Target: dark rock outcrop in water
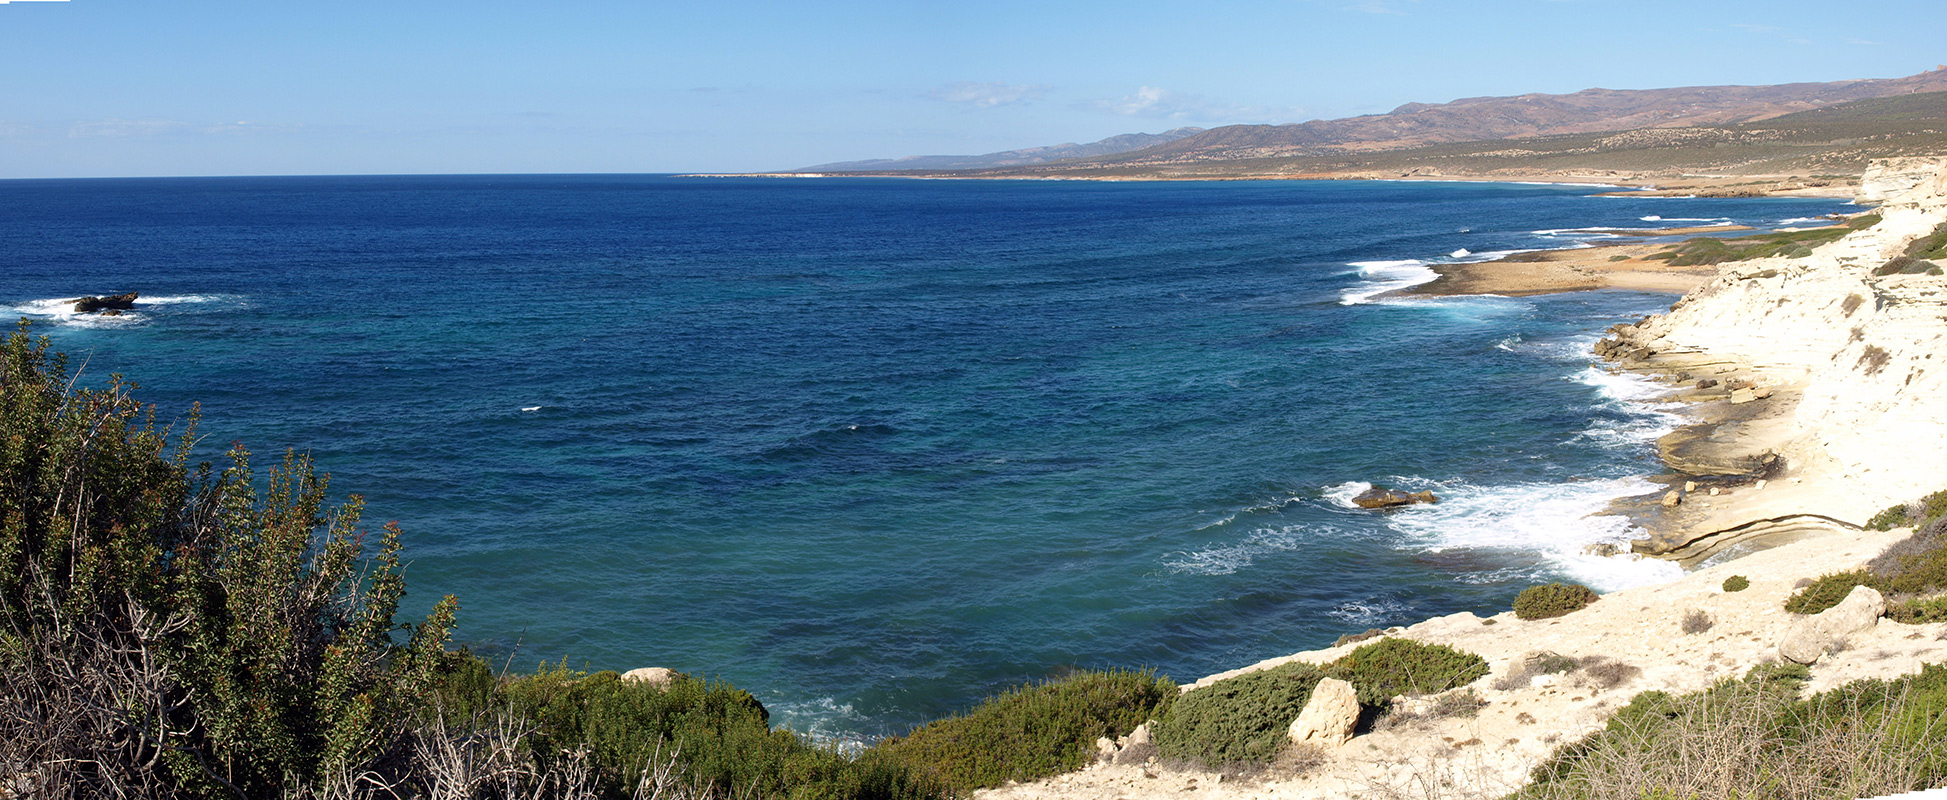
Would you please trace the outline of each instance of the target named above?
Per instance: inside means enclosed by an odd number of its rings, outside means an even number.
[[[140,293],[130,292],[125,294],[99,297],[95,296],[83,296],[75,301],[74,308],[77,313],[90,313],[111,310],[126,310],[130,309]]]
[[[1371,509],[1393,507],[1421,503],[1435,503],[1439,499],[1429,491],[1410,493],[1377,487],[1373,487],[1353,498],[1353,503],[1359,507]]]

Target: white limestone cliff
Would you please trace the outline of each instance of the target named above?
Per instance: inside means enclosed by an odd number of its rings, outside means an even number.
[[[1797,409],[1793,461],[1816,468],[1822,463],[1851,484],[1852,507],[1838,510],[1863,520],[1864,514],[1947,486],[1947,276],[1871,273],[1905,251],[1907,244],[1947,221],[1947,159],[1931,159],[1926,177],[1879,207],[1884,220],[1799,258],[1777,257],[1726,265],[1717,279],[1680,300],[1673,311],[1640,324],[1638,340],[1659,353],[1690,350],[1740,357],[1777,382],[1802,384],[1804,395]],[[1904,172],[1915,171],[1914,159],[1905,159]]]

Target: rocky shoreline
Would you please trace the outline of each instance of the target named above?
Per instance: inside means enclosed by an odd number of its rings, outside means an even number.
[[[1881,223],[1816,249],[1810,256],[1757,259],[1716,268],[1667,313],[1611,329],[1596,351],[1615,366],[1665,382],[1695,422],[1658,441],[1668,472],[1656,494],[1618,500],[1614,507],[1650,532],[1623,557],[1669,557],[1692,569],[1678,581],[1613,593],[1569,617],[1541,621],[1460,613],[1382,632],[1477,653],[1491,664],[1489,676],[1447,694],[1470,693],[1465,714],[1439,714],[1442,696],[1405,700],[1405,722],[1366,730],[1307,765],[1281,765],[1244,779],[1171,767],[1108,742],[1101,761],[1083,772],[976,793],[984,798],[1110,799],[1165,792],[1199,798],[1310,798],[1374,796],[1501,797],[1523,785],[1529,772],[1560,745],[1586,735],[1639,691],[1692,692],[1785,656],[1813,660],[1810,692],[1865,678],[1892,678],[1947,660],[1947,623],[1907,625],[1866,617],[1838,651],[1804,647],[1808,619],[1783,612],[1783,601],[1803,580],[1862,565],[1911,531],[1865,531],[1860,525],[1880,509],[1947,487],[1947,366],[1932,363],[1947,347],[1947,277],[1904,273],[1874,274],[1915,240],[1947,224],[1947,160],[1894,165],[1903,188],[1885,193]],[[1326,664],[1356,646],[1348,644],[1285,656],[1201,679],[1186,689],[1294,661]],[[1570,658],[1580,666],[1559,675],[1529,675],[1525,665],[1542,654]],[[1730,589],[1732,575],[1748,579],[1749,589]]]

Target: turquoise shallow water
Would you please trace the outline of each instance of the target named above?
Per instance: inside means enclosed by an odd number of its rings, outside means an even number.
[[[369,521],[399,520],[408,531],[413,610],[450,591],[463,601],[461,641],[527,669],[544,657],[603,669],[660,665],[729,679],[758,693],[785,725],[841,739],[874,737],[965,706],[998,689],[1079,666],[1151,666],[1182,680],[1328,642],[1343,633],[1461,610],[1493,612],[1532,580],[1567,576],[1608,588],[1659,578],[1669,568],[1584,558],[1583,544],[1628,534],[1623,520],[1587,516],[1655,470],[1645,442],[1670,424],[1636,383],[1591,369],[1586,347],[1605,326],[1666,307],[1669,296],[1603,292],[1525,299],[1384,300],[1377,292],[1424,278],[1425,263],[1596,240],[1584,227],[1651,227],[1709,219],[1771,225],[1846,209],[1833,201],[1599,198],[1576,186],[1287,182],[1136,184],[486,176],[0,182],[0,305],[34,319],[97,378],[126,372],[168,416],[202,401],[211,456],[234,439],[262,452],[308,449],[343,491],[366,495]],[[1383,515],[1344,502],[1366,482],[1435,490],[1444,503]],[[129,290],[145,295],[135,314],[105,321],[62,314],[58,299]]]

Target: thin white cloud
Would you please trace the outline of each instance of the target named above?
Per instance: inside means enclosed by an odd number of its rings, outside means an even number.
[[[1135,94],[1122,98],[1090,101],[1079,105],[1083,108],[1116,115],[1164,119],[1216,122],[1277,122],[1290,121],[1303,114],[1305,109],[1292,107],[1238,105],[1212,101],[1199,95],[1180,93],[1153,86],[1143,86]]]
[[[1848,45],[1869,46],[1884,46],[1884,43],[1876,41],[1853,38],[1847,38],[1842,41]]]
[[[67,2],[67,0],[0,0],[0,5],[8,4],[11,2]]]
[[[969,104],[982,109],[1030,102],[1044,96],[1049,87],[1042,85],[1013,85],[998,83],[959,82],[933,90],[925,95],[929,98],[948,102]]]
[[[187,123],[163,119],[142,119],[136,120],[106,119],[72,123],[67,134],[72,138],[153,136],[178,132],[190,127]]]
[[[1407,13],[1405,7],[1419,0],[1356,0],[1351,5],[1345,6],[1343,10],[1372,14],[1393,15],[1403,15]]]
[[[298,130],[297,126],[246,121],[235,121],[210,125],[200,129],[201,133],[232,135],[248,135],[286,133],[294,132]]]

